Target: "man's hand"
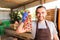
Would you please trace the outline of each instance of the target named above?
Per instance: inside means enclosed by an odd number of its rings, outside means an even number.
[[[58,35],[56,34],[53,35],[53,40],[59,40]]]

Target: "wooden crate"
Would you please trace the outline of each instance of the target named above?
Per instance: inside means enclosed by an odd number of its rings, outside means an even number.
[[[46,19],[50,21],[54,21],[54,19],[55,9],[49,9],[48,11],[47,9],[47,14]]]

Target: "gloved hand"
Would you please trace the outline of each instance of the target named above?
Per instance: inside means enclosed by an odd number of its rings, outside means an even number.
[[[26,12],[24,12],[22,18],[22,22],[23,22],[27,19],[28,13]]]

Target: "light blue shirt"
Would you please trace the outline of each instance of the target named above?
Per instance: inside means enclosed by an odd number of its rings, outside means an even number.
[[[47,23],[50,30],[51,35],[51,39],[53,40],[53,34],[57,34],[57,32],[55,26],[53,22],[49,21],[46,20]],[[33,38],[35,38],[36,30],[36,22],[32,22],[32,34]],[[43,29],[47,28],[45,22],[46,21],[40,23],[39,21],[38,25],[38,29]]]

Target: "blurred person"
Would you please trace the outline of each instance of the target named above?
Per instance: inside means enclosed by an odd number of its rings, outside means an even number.
[[[46,9],[44,6],[38,6],[36,9],[36,15],[37,21],[33,22],[32,23],[32,31],[31,32],[34,40],[59,40],[57,31],[53,22],[46,20],[45,18],[47,14]],[[23,33],[29,31],[27,30],[31,30],[26,28],[26,29],[23,28],[24,22],[26,19],[27,18],[24,18],[24,21],[23,19],[20,25],[16,31],[16,33]],[[26,17],[28,15],[24,16]]]

